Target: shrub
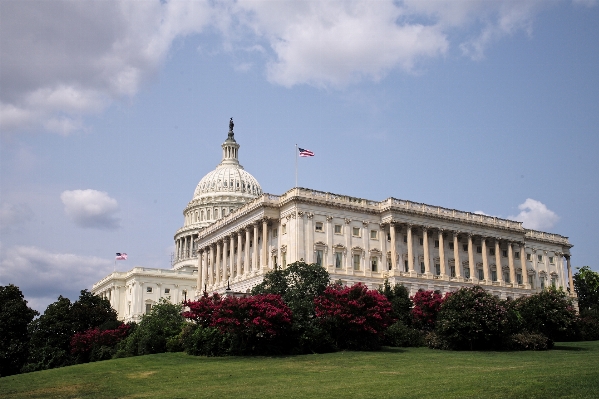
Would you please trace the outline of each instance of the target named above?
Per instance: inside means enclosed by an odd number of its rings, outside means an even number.
[[[571,300],[569,299],[564,291],[553,288],[549,288],[539,293],[526,297],[517,298],[514,302],[514,310],[519,313],[523,324],[528,331],[540,333],[553,341],[565,340],[573,338],[576,317],[576,313]]]
[[[205,296],[198,301],[191,301],[186,303],[190,310],[184,313],[185,317],[196,322],[196,326],[187,331],[184,340],[184,346],[189,354],[220,355],[279,354],[289,352],[289,343],[285,340],[291,328],[292,312],[279,295],[269,294],[242,298],[230,297],[222,298],[216,294],[212,297]]]
[[[599,340],[599,310],[592,309],[590,310],[585,310],[581,311],[579,316],[576,322],[578,339],[586,341]]]
[[[384,335],[384,344],[386,345],[398,347],[418,347],[424,345],[424,335],[421,331],[409,326],[406,326],[403,322],[397,321],[386,329]]]
[[[552,343],[547,337],[542,334],[538,333],[533,333],[526,331],[524,331],[519,333],[511,335],[508,339],[506,343],[506,349],[517,350],[546,350],[552,348]]]
[[[71,347],[71,354],[75,355],[77,363],[83,363],[92,361],[105,360],[112,358],[116,351],[116,345],[127,336],[132,326],[125,324],[121,324],[118,328],[110,330],[102,330],[96,327],[80,333],[76,333],[71,339],[70,345]]]
[[[414,326],[420,329],[431,331],[434,328],[438,312],[445,298],[449,295],[449,292],[444,298],[439,292],[419,290],[414,296],[410,297],[414,305],[411,311],[412,318]]]
[[[350,287],[343,287],[339,285],[327,287],[323,294],[314,300],[316,316],[324,328],[330,335],[337,349],[369,350],[378,348],[385,329],[394,321],[391,314],[391,305],[385,296],[374,290],[368,290],[366,286],[358,283]]]
[[[424,337],[424,345],[432,349],[438,349],[445,350],[450,349],[449,344],[443,338],[438,335],[433,331],[426,333]]]
[[[507,320],[507,313],[505,307],[501,303],[499,299],[488,293],[481,286],[474,286],[470,288],[463,288],[453,293],[445,299],[438,313],[435,332],[441,341],[445,342],[448,348],[465,350],[495,349],[501,347],[502,337]]]

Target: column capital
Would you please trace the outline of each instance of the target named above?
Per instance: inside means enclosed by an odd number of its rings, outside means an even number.
[[[333,218],[333,216],[329,215],[327,215],[326,218],[327,222],[331,222]]]
[[[345,224],[350,224],[352,220],[348,218],[345,218],[344,220]]]

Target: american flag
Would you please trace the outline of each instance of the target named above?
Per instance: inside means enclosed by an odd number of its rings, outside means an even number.
[[[127,260],[127,254],[125,253],[116,253],[116,257],[115,260]]]
[[[314,156],[314,153],[312,151],[305,149],[301,148],[297,148],[299,149],[299,156],[302,157],[310,157]]]

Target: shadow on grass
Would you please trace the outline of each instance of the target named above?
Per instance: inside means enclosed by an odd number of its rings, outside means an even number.
[[[380,350],[380,352],[395,353],[403,353],[407,351],[407,349],[405,348],[397,347],[393,347],[383,346]]]
[[[573,351],[588,351],[591,349],[584,347],[574,346],[570,346],[566,344],[562,344],[556,343],[552,349],[553,350]]]

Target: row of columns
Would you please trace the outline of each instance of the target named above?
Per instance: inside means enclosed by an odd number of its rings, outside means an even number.
[[[257,273],[262,270],[268,269],[269,264],[268,247],[268,218],[264,218],[254,224],[241,229],[212,244],[203,247],[198,250],[198,290],[215,286],[224,286],[232,278],[234,282],[251,273]],[[262,246],[259,250],[258,237],[262,228]],[[262,265],[258,264],[261,259]],[[235,248],[235,241],[238,242]]]
[[[455,266],[455,277],[462,280],[459,234],[467,234],[468,262],[471,280],[476,280],[476,265],[474,261],[473,234],[456,231],[450,231],[453,236],[453,251]],[[416,275],[414,264],[413,235],[413,224],[406,224],[407,230],[408,273]],[[428,237],[430,228],[424,226],[420,226],[423,233],[423,245],[425,274],[430,275],[431,271],[430,255]],[[438,234],[439,247],[440,273],[441,277],[447,275],[445,258],[444,237],[444,229],[436,229]],[[485,281],[491,281],[490,276],[489,262],[487,252],[487,237],[481,236],[483,272]],[[391,254],[393,270],[398,270],[397,260],[396,239],[397,235],[395,229],[396,223],[390,223]],[[513,242],[508,241],[508,265],[511,283],[516,283],[516,273],[513,254]],[[495,238],[495,259],[497,274],[497,281],[503,281],[500,246],[500,239]],[[522,284],[528,284],[528,278],[527,273],[524,243],[520,242],[519,245],[522,274]]]
[[[193,250],[194,236],[193,234],[189,234],[184,236],[180,237],[176,240],[176,246],[175,250],[176,256],[175,262],[181,259],[186,259],[194,256]]]

